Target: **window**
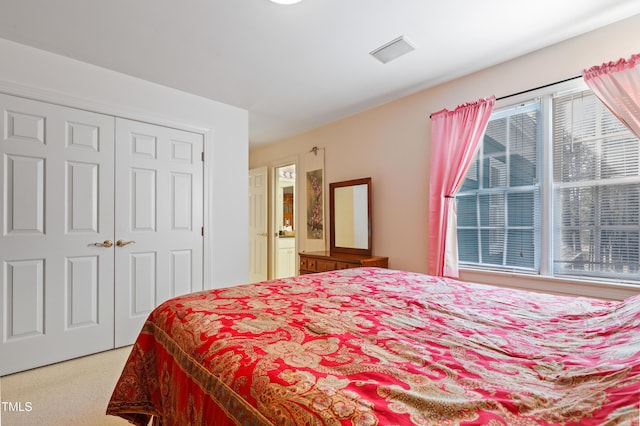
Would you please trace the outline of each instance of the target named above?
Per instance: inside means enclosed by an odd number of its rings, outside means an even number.
[[[557,97],[553,101],[553,175],[554,203],[557,213],[556,217],[553,261],[556,273],[609,278],[640,280],[638,267],[640,260],[640,164],[639,160],[640,142],[589,90]]]
[[[476,158],[469,171],[457,196],[459,260],[461,264],[473,264],[534,271],[538,268],[538,260],[536,239],[540,231],[540,154],[541,132],[539,124],[540,118],[540,103],[533,103],[525,106],[503,110],[493,114]]]
[[[493,114],[478,152],[457,195],[459,260],[462,267],[471,266],[558,276],[576,276],[629,281],[640,284],[640,140],[611,114],[590,90],[579,90],[567,93],[545,95],[534,101],[497,110]]]

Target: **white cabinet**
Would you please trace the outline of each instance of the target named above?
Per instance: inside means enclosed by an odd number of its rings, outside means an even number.
[[[282,278],[296,275],[296,260],[295,241],[295,237],[284,237],[280,236],[278,239],[277,258],[276,265],[276,278]]]

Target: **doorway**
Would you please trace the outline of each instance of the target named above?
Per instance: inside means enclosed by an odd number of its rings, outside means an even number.
[[[282,278],[296,275],[297,256],[296,245],[296,230],[298,225],[297,208],[296,179],[296,166],[295,163],[274,167],[273,218],[274,242],[273,246],[274,278]]]

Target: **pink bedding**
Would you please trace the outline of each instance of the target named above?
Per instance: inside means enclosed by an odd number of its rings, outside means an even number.
[[[154,416],[161,425],[203,424],[212,425],[416,425],[638,425],[640,414],[640,295],[620,302],[560,297],[460,282],[413,273],[374,268],[362,268],[296,277],[198,293],[168,300],[150,315],[116,386],[107,411],[141,425]]]

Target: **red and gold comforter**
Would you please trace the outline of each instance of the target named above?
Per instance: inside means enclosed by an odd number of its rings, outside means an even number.
[[[197,293],[165,301],[150,315],[133,348],[108,405],[107,413],[123,417],[138,425],[146,424],[154,415],[156,424],[169,425],[472,425],[637,425],[640,417],[640,295],[621,302],[561,297],[467,283],[419,274],[374,268],[364,268],[301,276]]]

